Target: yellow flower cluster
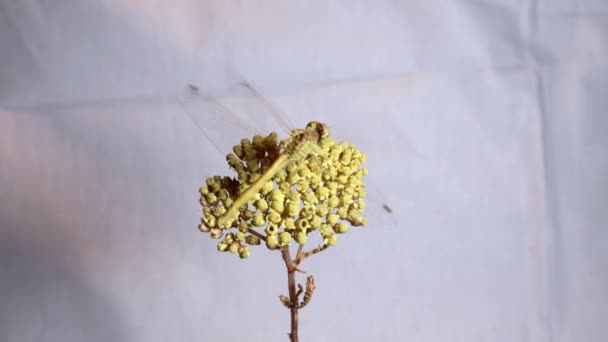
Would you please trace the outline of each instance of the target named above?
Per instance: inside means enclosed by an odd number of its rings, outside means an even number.
[[[202,232],[208,232],[212,238],[221,240],[218,244],[218,251],[227,251],[245,258],[249,256],[249,245],[259,245],[264,241],[269,250],[288,246],[294,239],[299,245],[307,242],[309,232],[319,231],[326,245],[336,245],[338,234],[347,233],[349,225],[356,226],[367,225],[367,219],[360,216],[365,207],[365,184],[361,181],[368,171],[362,167],[367,158],[354,145],[344,142],[336,143],[331,139],[325,139],[316,152],[298,160],[291,161],[274,175],[248,203],[240,208],[238,217],[227,229],[217,224],[218,218],[225,214],[236,198],[267,171],[278,156],[288,150],[286,146],[293,143],[289,138],[279,143],[276,132],[265,137],[256,136],[251,140],[243,139],[239,145],[233,147],[234,153],[227,156],[228,165],[238,173],[236,178],[215,176],[207,178],[205,187],[200,188],[200,198],[203,214],[199,228]],[[263,232],[255,230],[264,227]]]

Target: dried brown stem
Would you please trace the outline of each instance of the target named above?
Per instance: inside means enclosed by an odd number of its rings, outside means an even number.
[[[302,285],[300,284],[298,284],[298,290],[296,294],[296,298],[299,300],[300,295],[303,293],[304,289]]]
[[[299,265],[300,262],[304,259],[310,256],[318,253],[328,248],[330,246],[326,244],[322,245],[320,245],[316,248],[306,252],[300,253],[299,252],[299,257],[294,261],[295,265]]]
[[[298,301],[296,289],[295,275],[295,271],[293,271],[295,266],[290,254],[289,248],[284,246],[281,250],[283,259],[287,268],[288,278],[289,300],[291,304],[290,310],[291,316],[291,331],[289,335],[291,342],[299,342],[298,333],[298,312],[297,303]]]
[[[261,239],[261,240],[266,241],[266,237],[260,233],[250,228],[247,231],[251,234],[256,236]]]
[[[298,265],[300,260],[301,260],[302,255],[304,246],[304,244],[300,244],[297,251],[295,260],[295,264]]]

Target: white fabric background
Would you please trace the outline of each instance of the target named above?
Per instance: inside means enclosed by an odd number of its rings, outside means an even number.
[[[369,227],[352,229],[334,248],[306,261],[303,268],[315,275],[318,287],[312,303],[301,312],[301,341],[482,341],[599,342],[608,340],[608,249],[607,215],[608,166],[607,101],[608,75],[608,2],[600,0],[424,1],[152,1],[1,0],[0,9],[0,341],[287,341],[289,316],[276,297],[286,291],[285,270],[279,255],[256,247],[247,261],[215,251],[215,242],[196,230],[200,218],[197,190],[207,175],[228,173],[222,154],[243,135],[233,122],[264,132],[281,126],[248,96],[234,91],[234,85],[246,77],[299,127],[314,119],[330,123],[336,139],[353,142],[369,155]],[[205,103],[187,91],[191,82],[233,107],[235,117],[218,119]],[[188,111],[222,151],[218,151],[185,115]],[[391,215],[381,209],[384,202],[394,209]]]

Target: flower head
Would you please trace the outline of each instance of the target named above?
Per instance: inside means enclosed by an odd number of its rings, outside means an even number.
[[[346,142],[334,143],[325,125],[313,122],[304,130],[294,130],[288,139],[279,142],[276,132],[264,137],[256,136],[251,140],[243,139],[226,158],[229,165],[236,173],[237,177],[207,177],[206,186],[199,189],[203,217],[199,226],[201,232],[209,233],[212,238],[223,239],[218,245],[218,251],[228,251],[246,259],[249,255],[249,249],[245,244],[258,246],[263,238],[269,250],[288,246],[294,241],[299,244],[305,244],[309,235],[317,230],[328,246],[337,243],[337,234],[347,233],[348,225],[357,226],[366,225],[367,219],[360,215],[365,208],[365,185],[362,180],[368,171],[363,166],[367,157],[356,146]],[[275,173],[259,189],[246,204],[238,208],[238,215],[225,226],[220,227],[218,222],[243,192],[270,170]],[[278,160],[284,160],[278,169],[272,165]],[[314,136],[317,140],[306,140],[307,134]]]

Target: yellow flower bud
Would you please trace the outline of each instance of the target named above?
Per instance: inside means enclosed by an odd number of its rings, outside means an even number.
[[[308,236],[307,236],[306,232],[302,231],[298,231],[295,235],[295,241],[299,244],[305,244],[307,241]]]
[[[278,246],[279,242],[277,236],[275,235],[271,235],[266,237],[266,244],[269,249],[274,249]]]
[[[210,216],[202,222],[204,226],[205,225],[208,228],[207,231],[212,228],[218,228],[217,225],[217,220],[214,216]]]
[[[225,243],[221,242],[219,242],[217,246],[218,251],[223,252],[227,250],[229,245]]]
[[[217,192],[217,196],[219,200],[224,201],[228,199],[228,193],[225,189],[221,189]]]
[[[310,179],[310,187],[314,189],[315,189],[322,183],[322,179],[321,175],[314,174]]]
[[[360,179],[361,178],[357,175],[350,175],[352,176],[348,176],[347,184],[348,186],[353,188],[359,186],[361,182]]]
[[[284,233],[279,234],[279,241],[281,246],[285,246],[290,244],[292,238],[290,233],[286,232],[282,232]]]
[[[210,177],[206,179],[206,183],[207,187],[211,188],[211,187],[215,186],[215,179],[212,177]]]
[[[216,228],[212,228],[210,231],[210,237],[214,239],[218,239],[222,236],[223,232],[222,229]]]
[[[219,228],[232,228],[238,216],[238,212],[236,215],[227,217],[225,222],[223,222],[221,226]]]
[[[201,232],[205,232],[205,233],[210,231],[210,227],[204,224],[204,223],[200,223],[198,227]]]
[[[335,195],[331,195],[333,196],[330,196],[327,203],[328,203],[329,208],[334,209],[332,208],[336,208],[339,205],[340,201],[338,197]]]
[[[330,149],[330,158],[335,161],[339,160],[339,157],[342,151],[341,150],[336,144],[334,147]]]
[[[294,190],[290,190],[292,191],[289,191],[289,199],[290,201],[299,203],[301,200],[302,195],[298,192]]]
[[[346,233],[348,230],[348,226],[346,223],[342,222],[338,223],[333,226],[333,230],[337,233]]]
[[[295,223],[293,217],[287,217],[282,220],[282,226],[287,230],[295,229]]]
[[[360,198],[365,198],[366,196],[366,191],[363,187],[363,189],[361,189],[357,192],[359,193],[358,196]]]
[[[360,210],[364,210],[366,207],[366,203],[364,199],[360,199],[357,203],[358,203]]]
[[[270,224],[266,227],[265,232],[268,235],[272,235],[278,233],[278,226],[274,224]]]
[[[257,236],[253,235],[248,235],[245,240],[248,244],[253,245],[258,245],[261,243],[261,239]]]
[[[234,242],[230,244],[229,249],[230,253],[234,254],[238,252],[239,247],[239,243],[238,242]]]
[[[312,218],[315,214],[315,210],[316,211],[314,206],[307,206],[301,209],[299,217],[301,218],[312,219]]]
[[[272,201],[270,204],[271,208],[275,211],[278,212],[282,212],[285,210],[284,203],[281,201]]]
[[[303,179],[297,182],[296,187],[297,191],[303,194],[307,192],[307,191],[310,187],[310,185],[309,181]]]
[[[340,170],[340,175],[349,176],[352,174],[353,170],[351,167],[347,166],[343,166]]]
[[[209,193],[209,192],[208,188],[204,187],[202,187],[199,189],[199,193],[202,195],[205,195]]]
[[[238,250],[239,256],[242,259],[248,258],[250,254],[249,249],[247,246],[240,246]]]
[[[261,194],[259,193],[257,193],[253,195],[249,201],[249,203],[253,203],[252,204],[256,202],[257,200],[261,199]]]
[[[323,201],[327,199],[330,193],[330,191],[327,187],[323,186],[321,186],[316,189],[315,193],[319,201]]]
[[[283,194],[287,194],[289,191],[291,187],[291,184],[286,181],[281,181],[279,185],[279,189]]]
[[[273,132],[269,134],[264,140],[265,147],[268,148],[275,147],[278,143],[278,136],[276,132]]]
[[[322,237],[327,237],[333,235],[333,233],[334,233],[331,225],[327,224],[321,224],[320,229],[320,233]]]
[[[324,243],[330,246],[334,246],[337,242],[338,237],[335,235],[331,235],[331,236],[324,238]]]
[[[311,176],[311,172],[309,168],[305,165],[302,165],[298,167],[297,173],[300,177],[305,178],[307,178]]]
[[[331,225],[335,224],[338,220],[338,215],[334,213],[331,213],[326,216],[326,223]]]
[[[265,183],[260,191],[262,195],[266,196],[267,195],[273,190],[274,186],[273,182],[271,181]]]
[[[246,233],[250,227],[250,225],[247,221],[243,220],[241,220],[238,226],[238,228],[239,232]]]
[[[297,163],[293,162],[291,162],[286,166],[286,170],[288,174],[292,174],[296,172],[298,168]]]
[[[263,137],[259,135],[255,135],[252,140],[252,143],[253,147],[257,150],[262,150],[264,147],[264,137]]]
[[[258,227],[264,226],[266,224],[266,220],[265,220],[264,216],[260,215],[256,215],[253,219],[252,221],[252,225]]]
[[[245,237],[245,234],[244,233],[239,231],[239,232],[236,233],[236,240],[241,242],[244,241]]]
[[[252,148],[251,142],[247,139],[241,139],[241,144],[242,148],[244,151],[251,150]]]
[[[343,207],[348,207],[353,201],[352,196],[346,195],[341,196],[340,206]]]
[[[277,184],[286,180],[287,175],[285,171],[283,170],[281,170],[277,172],[273,178],[274,182],[278,183]],[[274,188],[274,185],[273,186]]]
[[[292,173],[288,175],[286,179],[285,179],[287,183],[291,185],[295,185],[301,178],[297,173]]]
[[[213,215],[216,217],[220,217],[221,216],[227,212],[227,209],[222,205],[218,205],[213,211]]]
[[[240,145],[236,145],[233,147],[233,151],[237,158],[242,159],[244,155],[243,152],[243,147]]]
[[[338,169],[336,167],[332,167],[328,169],[327,172],[330,177],[330,179],[335,180],[337,178],[338,174]]]
[[[254,202],[254,207],[259,210],[259,211],[264,212],[267,210],[268,210],[268,202],[264,199],[261,198]]]
[[[356,220],[359,216],[361,212],[361,210],[350,207],[349,208],[347,212],[347,219],[350,220]]]
[[[295,217],[298,213],[300,210],[300,204],[298,200],[298,202],[292,201],[291,200],[288,204],[287,209],[287,215],[291,217]]]
[[[305,197],[304,201],[306,204],[313,205],[319,202],[314,192],[308,192]]]
[[[318,228],[320,227],[322,223],[322,219],[320,216],[316,215],[314,215],[310,221],[310,227],[313,228]]]
[[[310,223],[307,219],[299,217],[295,222],[295,228],[301,230],[306,230],[306,229],[311,227]]]
[[[273,189],[270,194],[269,199],[275,201],[284,201],[285,199],[285,193],[282,191],[278,189]]]
[[[275,211],[271,211],[268,215],[268,220],[273,223],[277,224],[281,222],[282,218],[280,214],[279,213]]]
[[[244,210],[242,215],[244,220],[250,220],[256,216],[258,214],[254,211],[248,210]]]
[[[329,211],[329,208],[328,203],[321,203],[321,204],[317,206],[316,214],[322,217],[327,215]]]
[[[218,199],[216,195],[212,193],[208,193],[205,198],[207,202],[211,205],[214,205],[218,203]]]

